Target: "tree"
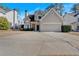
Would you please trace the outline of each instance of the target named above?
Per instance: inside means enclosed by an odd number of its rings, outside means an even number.
[[[5,30],[9,29],[10,24],[9,24],[8,20],[4,17],[0,17],[0,30]]]
[[[75,4],[74,4],[71,10],[75,13],[79,12],[79,3]]]
[[[51,4],[45,9],[50,10],[52,8],[53,8],[58,12],[59,12],[60,15],[62,15],[64,10],[64,4],[62,3],[54,3],[52,4]]]

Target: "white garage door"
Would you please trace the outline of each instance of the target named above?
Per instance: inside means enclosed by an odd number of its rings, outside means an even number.
[[[61,24],[40,24],[40,31],[47,32],[60,32],[61,30]]]

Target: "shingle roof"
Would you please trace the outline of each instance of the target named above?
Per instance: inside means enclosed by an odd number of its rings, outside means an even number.
[[[10,11],[10,9],[9,8],[5,8],[1,6],[0,7],[0,12],[4,14]]]
[[[36,21],[34,19],[34,15],[29,15],[29,17],[31,20],[32,21]]]
[[[77,13],[74,15],[75,18],[78,14],[79,16],[79,13]]]

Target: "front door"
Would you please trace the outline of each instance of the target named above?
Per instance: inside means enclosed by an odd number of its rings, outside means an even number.
[[[39,31],[39,25],[37,25],[37,31]]]

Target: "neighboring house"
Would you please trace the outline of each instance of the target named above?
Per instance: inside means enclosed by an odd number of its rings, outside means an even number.
[[[40,26],[40,31],[49,32],[57,32],[61,31],[62,21],[63,23],[63,17],[59,15],[61,14],[57,14],[59,13],[53,8],[52,8],[41,18],[39,28]]]
[[[69,13],[64,15],[63,25],[70,25],[72,29],[72,31],[78,31],[79,29],[79,14],[73,13]]]
[[[77,31],[79,31],[79,14],[78,12],[75,16],[77,19],[76,26],[77,24]]]
[[[7,19],[10,23],[12,28],[13,27],[16,28],[14,27],[18,26],[18,14],[16,10],[15,9],[13,10],[5,9],[1,7],[0,8],[0,17],[4,17],[7,18]]]

